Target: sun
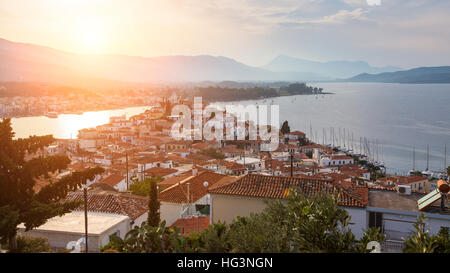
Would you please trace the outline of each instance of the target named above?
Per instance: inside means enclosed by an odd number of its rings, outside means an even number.
[[[80,23],[78,27],[79,31],[79,39],[81,50],[85,53],[99,53],[102,49],[104,42],[104,33],[100,25],[96,22],[89,21],[85,21]]]

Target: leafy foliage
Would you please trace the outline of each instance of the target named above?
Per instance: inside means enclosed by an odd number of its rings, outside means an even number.
[[[359,245],[358,250],[363,253],[365,252],[368,253],[372,250],[367,250],[367,246],[369,242],[374,241],[381,243],[385,241],[386,239],[386,235],[382,233],[380,228],[379,228],[372,227],[367,230],[364,233],[363,237],[359,240],[358,245]]]
[[[433,237],[429,235],[429,230],[426,229],[425,216],[423,213],[418,217],[418,221],[414,224],[415,232],[406,240],[405,244],[404,253],[432,253],[436,250],[437,246],[437,242]]]
[[[418,217],[418,221],[414,225],[415,230],[411,236],[406,240],[405,245],[404,252],[409,253],[450,253],[450,236],[448,228],[441,228],[438,234],[433,236],[429,234],[429,231],[426,227],[425,219],[427,219],[423,213]]]
[[[137,181],[131,184],[129,188],[132,194],[143,196],[149,196],[150,190],[150,186],[153,180],[154,181],[157,183],[161,182],[163,179],[159,177],[147,177],[145,180],[141,181]]]
[[[327,195],[318,195],[311,197],[292,191],[285,201],[270,201],[267,208],[262,213],[254,213],[247,217],[237,217],[231,224],[217,223],[211,225],[202,232],[192,233],[187,236],[181,235],[178,228],[167,228],[164,221],[156,227],[152,227],[146,222],[127,233],[123,240],[117,237],[112,237],[110,244],[103,250],[112,249],[122,252],[161,252],[165,253],[170,252],[237,252],[241,253],[288,252],[366,252],[365,247],[368,241],[376,240],[380,242],[384,240],[384,236],[377,229],[369,229],[360,241],[357,241],[348,227],[350,223],[350,217],[345,209],[339,207],[335,197]]]
[[[10,251],[15,251],[17,227],[20,223],[24,223],[26,231],[44,224],[50,218],[67,213],[78,206],[79,202],[59,202],[66,196],[69,191],[77,189],[88,180],[92,180],[96,175],[102,173],[103,169],[98,167],[79,172],[75,172],[45,186],[37,193],[34,189],[37,179],[48,179],[50,173],[58,172],[64,170],[70,162],[69,158],[59,155],[43,157],[39,155],[26,161],[25,157],[32,155],[54,142],[54,138],[50,136],[34,136],[24,139],[13,139],[14,135],[11,125],[10,119],[3,119],[0,124],[0,239],[3,243],[9,240],[10,244]]]
[[[24,236],[18,236],[17,239],[17,247],[16,252],[21,253],[36,253],[49,252],[51,251],[49,241],[45,238],[35,238]]]
[[[290,127],[287,120],[285,121],[284,121],[280,130],[282,134],[285,134],[290,133]]]

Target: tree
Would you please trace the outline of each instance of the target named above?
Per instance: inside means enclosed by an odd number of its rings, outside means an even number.
[[[154,181],[157,183],[161,182],[163,179],[159,177],[155,176],[151,177],[144,178],[146,179],[142,181],[137,181],[131,184],[129,188],[132,194],[143,196],[149,196],[150,192],[150,186],[152,181]]]
[[[24,139],[14,139],[14,133],[12,129],[10,119],[3,119],[0,123],[0,236],[0,242],[9,242],[9,250],[14,252],[17,247],[16,235],[19,224],[23,223],[26,231],[42,225],[50,218],[67,213],[79,206],[79,202],[61,202],[66,196],[69,191],[77,189],[88,180],[92,180],[96,175],[102,173],[103,169],[98,167],[79,172],[75,172],[45,186],[37,193],[34,188],[37,178],[48,179],[50,174],[66,169],[70,161],[69,157],[58,155],[44,157],[40,155],[26,161],[25,156],[34,154],[55,141],[51,135],[45,136],[34,136]]]
[[[368,253],[372,250],[366,248],[370,241],[377,241],[375,242],[381,243],[385,241],[386,239],[386,235],[382,233],[381,234],[381,230],[382,229],[373,227],[366,230],[361,238],[358,243],[359,247],[359,252],[365,253],[364,252]]]
[[[153,178],[150,182],[149,199],[148,207],[149,207],[148,215],[148,219],[147,221],[149,225],[153,227],[157,227],[159,225],[160,221],[160,203],[158,199],[158,194],[157,183]]]
[[[289,133],[290,133],[290,128],[287,120],[285,121],[284,121],[281,128],[281,132],[283,135]]]
[[[439,232],[435,238],[437,246],[435,251],[437,252],[435,253],[450,253],[450,237],[449,228],[447,227],[442,227]]]
[[[450,176],[450,166],[448,166],[447,169],[447,175]]]
[[[418,221],[414,225],[415,230],[411,236],[405,241],[404,248],[404,253],[434,253],[438,245],[435,237],[429,235],[429,230],[426,229],[425,216],[423,213],[418,217]]]

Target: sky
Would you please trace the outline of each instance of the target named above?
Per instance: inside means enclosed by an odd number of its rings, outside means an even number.
[[[231,0],[23,0],[0,0],[0,37],[8,40],[43,45],[71,52],[93,54],[119,54],[150,57],[169,55],[202,55],[225,56],[253,66],[263,66],[278,55],[284,55],[318,61],[345,60],[364,60],[375,66],[393,65],[405,68],[424,66],[450,65],[450,1],[445,0]]]

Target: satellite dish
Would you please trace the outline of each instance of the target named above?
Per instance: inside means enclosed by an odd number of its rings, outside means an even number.
[[[203,184],[204,187],[208,187],[209,185],[210,184],[206,181],[204,181]]]

